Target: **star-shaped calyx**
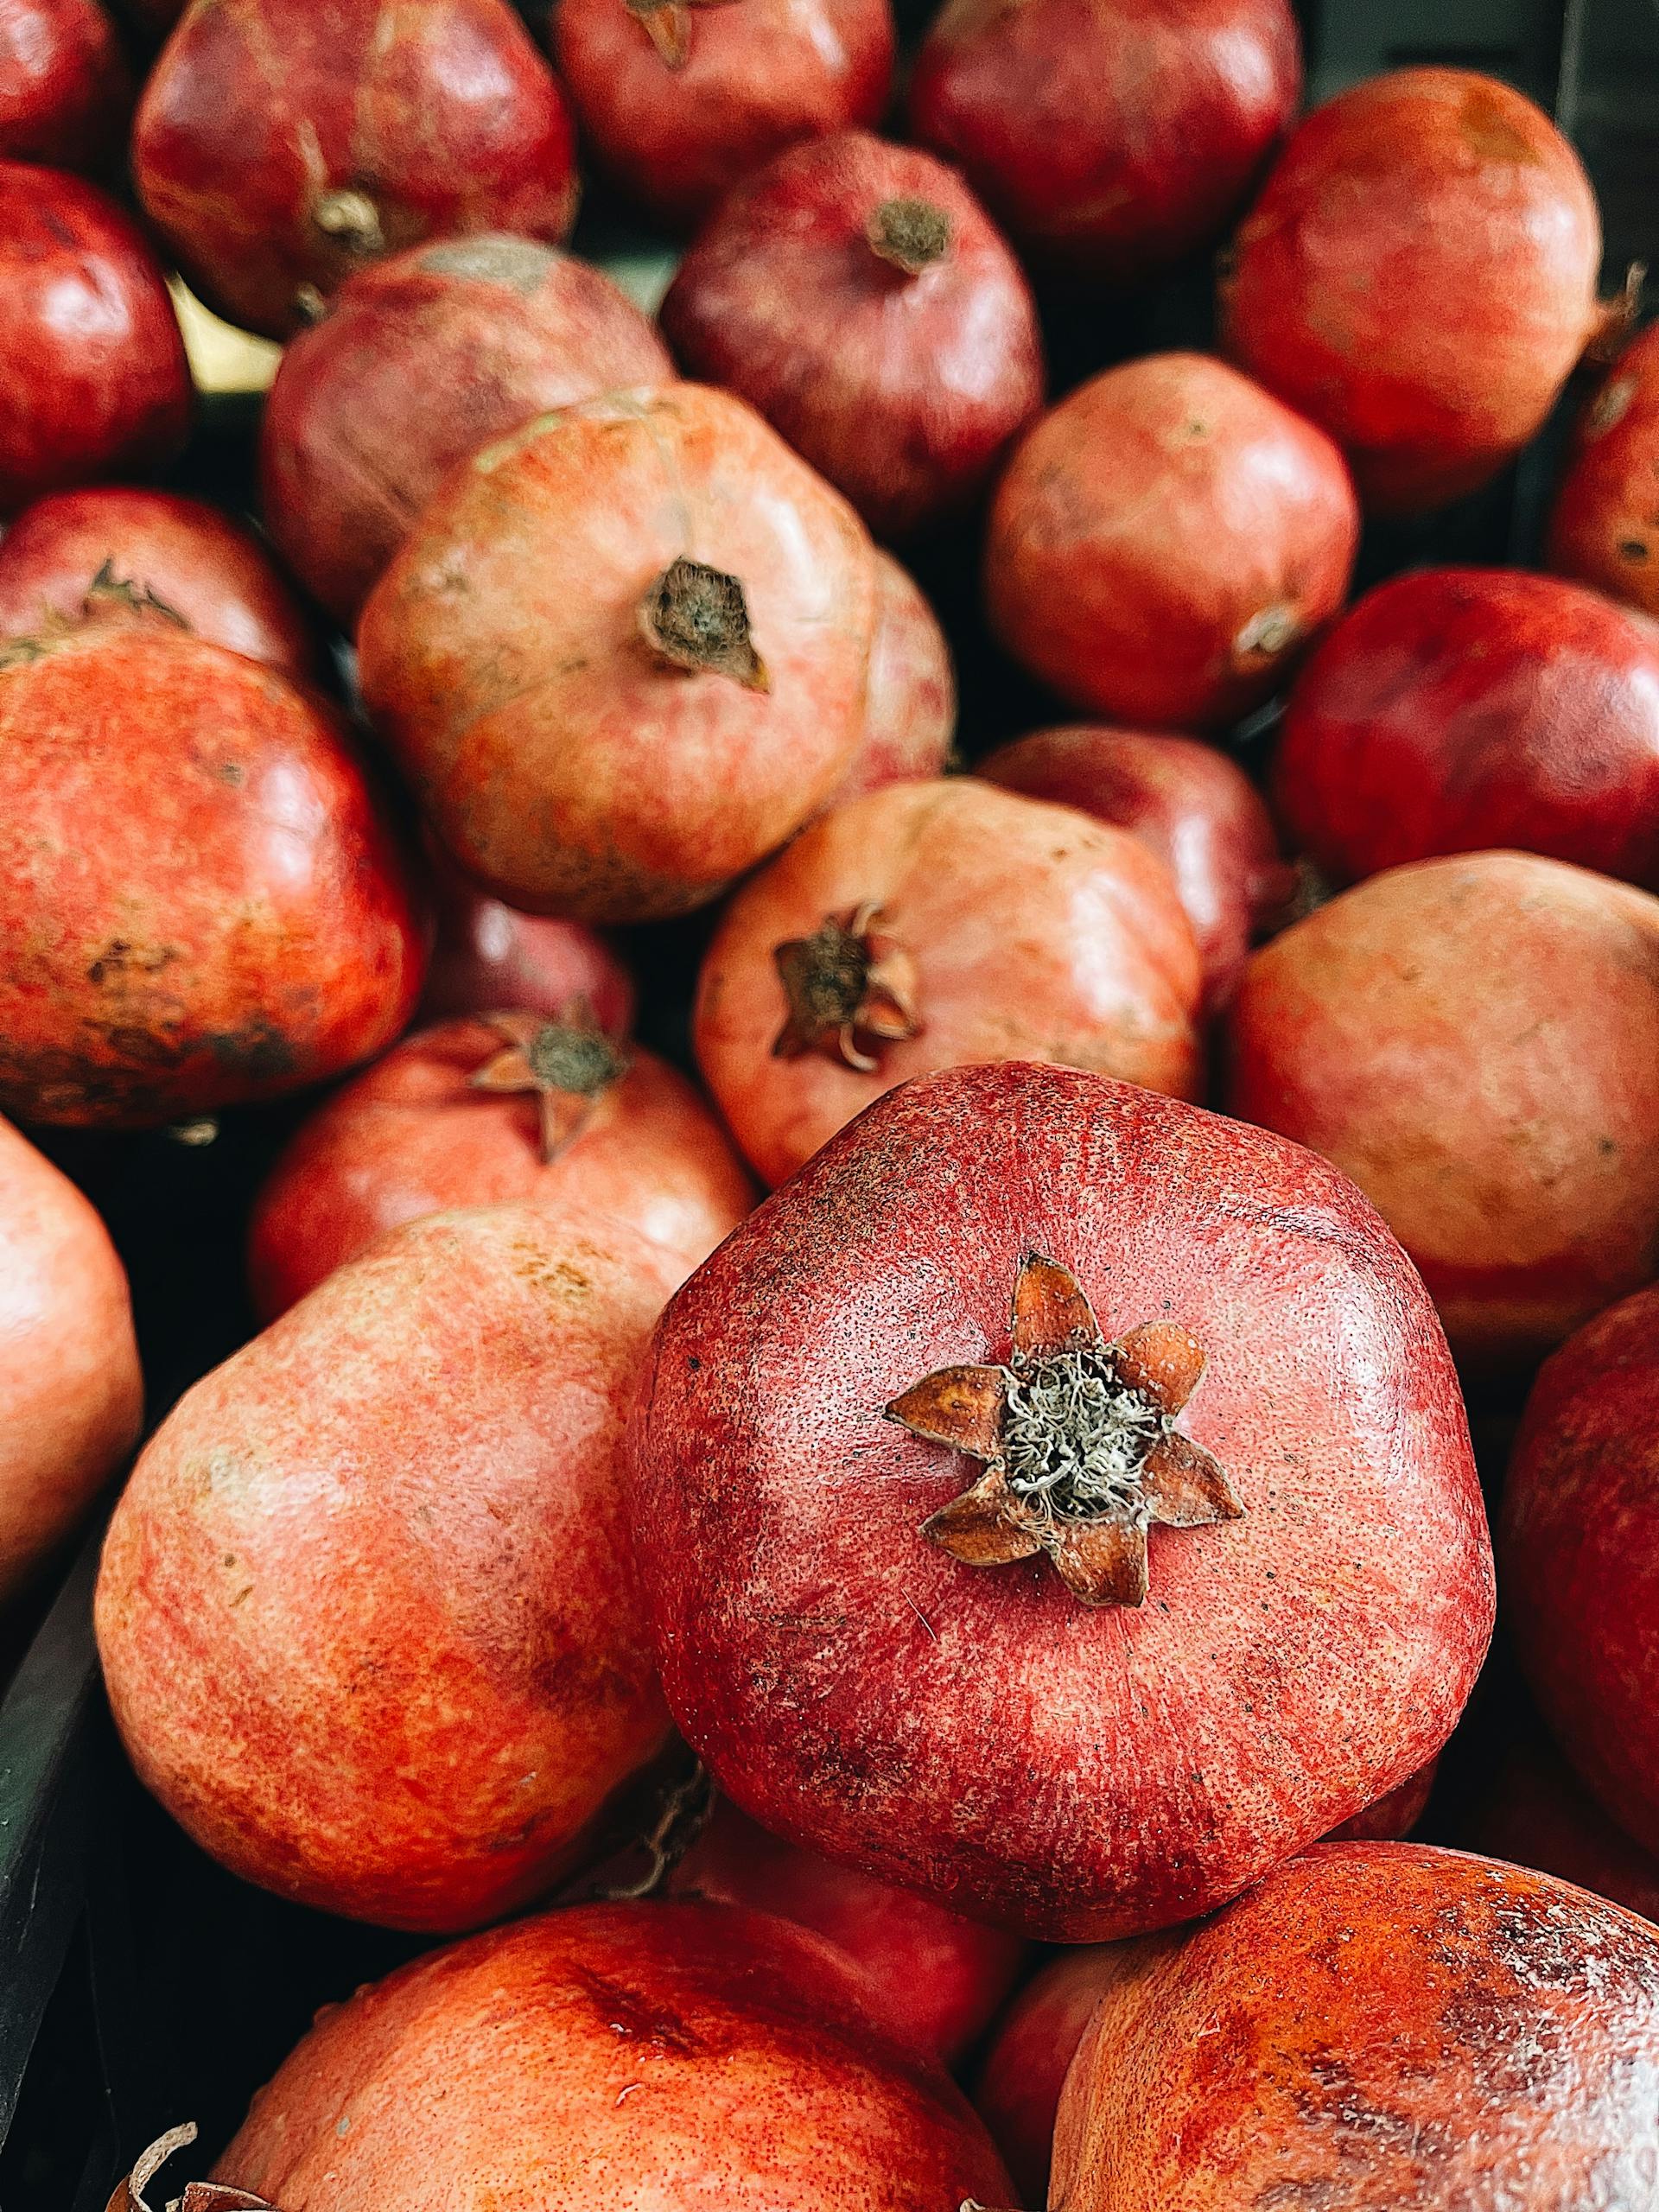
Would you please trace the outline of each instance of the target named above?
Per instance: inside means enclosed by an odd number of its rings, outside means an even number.
[[[627,1071],[627,1057],[597,1024],[585,1001],[578,1001],[564,1021],[555,1021],[529,1012],[497,1012],[479,1017],[503,1039],[502,1045],[468,1079],[474,1088],[498,1094],[534,1093],[537,1102],[542,1160],[550,1164],[579,1134],[600,1096]]]
[[[820,1049],[861,1073],[877,1072],[880,1058],[865,1048],[868,1044],[905,1040],[920,1033],[914,960],[894,938],[874,927],[880,911],[878,901],[863,902],[843,920],[831,914],[812,936],[779,944],[772,953],[787,1007],[787,1018],[772,1046],[773,1057],[791,1059]]]
[[[1109,1344],[1077,1279],[1058,1262],[1033,1254],[1022,1263],[1014,1293],[1010,1355],[1006,1365],[953,1365],[931,1373],[886,1408],[887,1415],[925,1440],[952,1446],[987,1463],[982,1477],[923,1524],[923,1534],[967,1564],[995,1567],[1046,1552],[1071,1592],[1087,1605],[1141,1605],[1147,1592],[1147,1526],[1191,1528],[1240,1517],[1245,1510],[1217,1459],[1173,1425],[1204,1373],[1205,1353],[1185,1329],[1172,1322],[1148,1322]]]

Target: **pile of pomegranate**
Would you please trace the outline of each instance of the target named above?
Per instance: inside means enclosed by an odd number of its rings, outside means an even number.
[[[129,2144],[112,2211],[440,2212],[1659,2212],[1659,359],[1573,145],[1521,90],[1468,69],[1404,67],[1314,100],[1286,0],[950,0],[908,54],[884,0],[0,0],[0,1599],[19,1649],[80,1540],[100,1544],[93,1630],[114,1726],[182,1862],[271,1892],[315,1937],[327,2005],[237,2128]],[[213,1199],[235,1294],[146,1188]],[[405,1964],[354,1993],[350,1922],[397,1933]],[[228,401],[203,365],[230,344],[260,396]]]

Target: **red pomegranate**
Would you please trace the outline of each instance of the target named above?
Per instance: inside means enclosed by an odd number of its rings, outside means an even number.
[[[1284,0],[948,0],[919,48],[910,85],[909,113],[914,135],[958,166],[1034,264],[1050,275],[1122,283],[1146,279],[1216,240],[1236,211],[1296,109],[1301,86],[1300,42],[1294,16]]]
[[[609,391],[664,382],[673,366],[647,319],[601,270],[529,238],[487,234],[428,244],[368,267],[346,282],[321,321],[285,349],[261,421],[262,512],[288,563],[344,626],[352,626],[370,588],[447,474],[461,461],[539,414]]]
[[[976,765],[976,774],[1010,790],[1068,805],[1134,834],[1166,862],[1196,938],[1204,967],[1205,1010],[1216,1012],[1231,998],[1250,945],[1287,907],[1292,887],[1266,806],[1246,775],[1229,756],[1192,739],[1083,725],[1040,731],[999,748]]]
[[[1358,537],[1358,509],[1342,457],[1324,435],[1218,360],[1179,353],[1133,361],[1094,378],[1052,410],[1020,442],[995,495],[985,553],[985,590],[991,624],[1014,658],[1066,699],[1087,710],[1152,727],[1213,727],[1234,720],[1266,700],[1345,599]]]
[[[193,391],[182,341],[162,275],[140,232],[116,204],[92,186],[61,172],[0,161],[0,518],[47,493],[112,474],[146,470],[169,460],[186,438]]]
[[[1361,2212],[1411,2205],[1425,2212],[1547,2212],[1650,2202],[1659,2133],[1650,2081],[1659,2060],[1659,1934],[1629,1914],[1548,1877],[1427,1846],[1328,1845],[1281,1866],[1217,1918],[1155,1948],[1098,2008],[1067,2081],[1060,2110],[1049,2203],[1058,2212],[1206,2212],[1219,2205],[1325,2205]]]
[[[1274,765],[1274,798],[1295,841],[1333,881],[1347,881],[1433,855],[1504,848],[1541,853],[1659,889],[1659,626],[1567,582],[1516,571],[1447,568],[1409,574],[1379,586],[1339,623],[1296,681]]]
[[[632,1025],[636,995],[632,978],[623,959],[601,935],[580,924],[522,914],[473,887],[431,840],[428,854],[436,918],[435,944],[420,1010],[429,1019],[486,1013],[503,1007],[524,1009],[556,1020],[568,1019],[584,1006],[602,1032],[616,1039],[626,1035]]]
[[[0,1121],[0,1602],[9,1601],[83,1514],[138,1438],[143,1392],[125,1274],[99,1216],[79,1190],[11,1126]]]
[[[543,1892],[597,1843],[612,1796],[661,1748],[667,1726],[628,1580],[627,1530],[615,1457],[623,1408],[650,1326],[674,1278],[660,1250],[616,1222],[509,1205],[431,1217],[384,1239],[188,1393],[146,1447],[111,1520],[96,1592],[98,1643],[115,1718],[140,1777],[198,1843],[242,1876],[320,1908],[407,1929],[454,1929],[488,1921]]]
[[[1332,435],[1346,452],[1368,510],[1408,515],[1439,506],[1484,483],[1535,435],[1604,317],[1594,296],[1602,243],[1594,193],[1574,150],[1542,111],[1508,85],[1455,68],[1408,68],[1378,76],[1343,92],[1300,123],[1239,232],[1220,297],[1225,346],[1244,369]]]
[[[557,241],[569,230],[577,199],[572,125],[561,92],[508,0],[419,0],[390,10],[376,0],[217,0],[191,10],[166,46],[139,102],[132,143],[134,177],[145,207],[202,296],[236,323],[279,339],[304,325],[345,279],[366,264],[434,237],[508,231]]]
[[[1011,252],[956,174],[927,154],[851,130],[793,147],[731,190],[686,256],[661,308],[664,331],[689,373],[740,392],[848,498],[877,534],[897,538],[964,512],[977,500],[1013,437],[1042,407],[1045,383],[1040,334],[1027,285]]]
[[[1231,1015],[1229,1110],[1323,1153],[1367,1192],[1422,1271],[1459,1357],[1484,1370],[1534,1361],[1589,1316],[1653,1276],[1659,1241],[1659,900],[1626,886],[1532,855],[1491,853],[1433,860],[1372,878],[1296,925],[1251,958]]]
[[[479,880],[515,906],[597,922],[666,918],[704,904],[782,842],[825,800],[859,750],[874,609],[874,563],[868,537],[851,510],[740,400],[693,385],[598,398],[532,423],[457,470],[410,535],[367,602],[359,639],[363,695],[448,846]]]
[[[1641,1849],[1600,1810],[1561,1757],[1541,1737],[1511,1745],[1485,1783],[1459,1840],[1473,1850],[1554,1875],[1659,1923],[1659,1860]]]
[[[950,1071],[891,1093],[838,1135],[680,1288],[656,1331],[628,1442],[640,1574],[671,1707],[724,1791],[772,1832],[1020,1932],[1074,1942],[1135,1933],[1207,1911],[1420,1768],[1446,1738],[1473,1681],[1491,1628],[1491,1555],[1457,1382],[1430,1301],[1384,1226],[1351,1184],[1296,1147],[1157,1094],[1070,1069],[1019,1063]]]
[[[334,711],[266,667],[156,619],[123,617],[0,646],[0,1108],[29,1120],[130,1127],[157,1123],[280,1093],[331,1075],[384,1047],[405,1024],[419,991],[425,954],[405,870]]]
[[[585,1907],[539,1917],[435,1953],[326,2012],[264,2091],[217,2167],[218,2178],[294,2212],[414,2212],[474,2199],[481,2184],[506,2204],[599,2212],[650,2212],[696,2202],[804,2212],[951,2212],[965,2200],[1005,2203],[1008,2181],[984,2132],[942,2071],[876,2024],[868,1985],[830,1945],[766,1914],[683,1903]]]
[[[105,175],[118,170],[134,97],[132,80],[114,24],[100,0],[5,0],[0,10],[0,158]]]
[[[584,139],[601,165],[656,218],[682,232],[699,223],[730,186],[798,141],[878,122],[887,103],[894,58],[894,30],[887,0],[561,0],[550,19],[555,62],[576,109]]]
[[[75,621],[91,604],[104,609],[128,604],[142,613],[170,613],[196,636],[268,664],[290,677],[308,678],[317,671],[317,651],[307,620],[259,541],[240,524],[200,499],[152,490],[102,487],[50,494],[22,512],[0,540],[0,638],[29,634],[50,621]]]
[[[1197,1027],[1202,978],[1196,945],[1168,870],[1135,838],[1077,814],[965,779],[893,785],[822,817],[733,897],[704,959],[692,1021],[697,1061],[726,1118],[763,1180],[779,1184],[878,1096],[910,1077],[949,1066],[1024,1058],[1085,1068],[1185,1097],[1202,1090],[1203,1058]]]
[[[1546,565],[1659,617],[1659,325],[1644,330],[1624,351],[1580,418],[1550,521],[1546,550]]]
[[[893,782],[938,776],[944,772],[950,755],[957,720],[957,687],[950,646],[930,604],[911,575],[884,549],[875,549],[875,613],[866,698],[864,735],[860,748],[829,803],[839,805]]]
[[[663,1264],[679,1281],[747,1213],[755,1194],[715,1119],[683,1076],[644,1048],[621,1046],[597,1028],[584,1010],[563,1022],[519,1011],[448,1021],[413,1034],[317,1109],[288,1144],[255,1203],[250,1225],[250,1265],[256,1308],[267,1318],[283,1311],[389,1229],[437,1211],[514,1200],[613,1217],[664,1249]]]

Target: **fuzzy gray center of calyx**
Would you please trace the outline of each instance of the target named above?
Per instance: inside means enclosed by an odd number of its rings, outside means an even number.
[[[553,1090],[586,1096],[602,1090],[622,1072],[621,1057],[606,1036],[567,1026],[549,1023],[537,1031],[526,1052],[531,1074],[538,1084]]]
[[[1007,1369],[1006,1405],[999,1456],[1008,1487],[1046,1516],[1063,1520],[1147,1520],[1148,1512],[1141,1476],[1147,1459],[1171,1427],[1170,1417],[1147,1395],[1122,1381],[1110,1357],[1100,1350],[1079,1349],[1038,1357],[1014,1355]]]

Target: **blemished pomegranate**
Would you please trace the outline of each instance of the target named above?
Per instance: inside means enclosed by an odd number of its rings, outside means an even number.
[[[1273,772],[1274,802],[1294,841],[1332,881],[1345,882],[1434,855],[1503,848],[1535,852],[1659,889],[1659,626],[1591,592],[1550,577],[1501,569],[1440,569],[1405,575],[1378,586],[1341,620],[1300,676],[1292,691]]]
[[[1201,355],[1173,353],[1130,362],[1095,377],[1048,412],[1020,441],[994,496],[984,558],[985,597],[993,629],[1020,663],[1076,707],[1135,725],[1208,728],[1230,722],[1261,703],[1275,690],[1346,598],[1360,526],[1352,485],[1340,454],[1323,433],[1224,364]]]
[[[657,219],[679,232],[695,227],[731,186],[794,143],[843,129],[874,126],[887,105],[896,43],[889,0],[561,0],[550,18],[553,58],[577,111],[586,146],[611,176]]]
[[[1300,41],[1294,14],[1283,0],[948,0],[918,49],[909,87],[909,115],[913,135],[956,164],[1045,276],[1121,283],[1146,280],[1217,238],[1237,210],[1295,111],[1301,87]]]
[[[142,201],[195,289],[232,322],[279,339],[302,327],[346,278],[368,263],[435,237],[504,232],[562,240],[573,221],[577,197],[573,127],[562,92],[508,0],[419,0],[389,10],[376,0],[217,0],[190,11],[162,51],[140,99],[132,140],[133,175]]]
[[[192,636],[162,617],[135,620],[126,613],[0,646],[0,1109],[27,1120],[134,1128],[198,1116],[316,1082],[385,1047],[407,1022],[422,984],[425,948],[406,869],[334,710],[264,665]]]
[[[501,1008],[524,1009],[551,1020],[567,1020],[584,1007],[598,1028],[614,1039],[625,1037],[632,1026],[636,995],[632,978],[622,957],[601,935],[581,924],[521,913],[473,887],[433,840],[427,853],[435,917],[435,942],[420,1010],[428,1020],[485,1014]]]
[[[1602,237],[1593,191],[1575,151],[1547,115],[1517,91],[1490,77],[1453,68],[1395,70],[1345,90],[1298,124],[1238,233],[1220,292],[1224,342],[1242,367],[1331,434],[1346,452],[1368,511],[1407,515],[1440,506],[1487,481],[1540,429],[1572,370],[1606,321],[1595,296]]]
[[[187,437],[193,387],[183,344],[162,273],[142,233],[117,204],[89,183],[61,171],[0,161],[0,518],[13,513],[43,493],[113,474],[143,472],[169,461]]]
[[[365,268],[340,287],[324,317],[284,349],[261,422],[261,510],[292,569],[343,625],[353,625],[369,589],[448,473],[467,456],[539,414],[609,391],[662,383],[674,373],[666,351],[642,312],[599,270],[531,238],[490,234],[430,243]]]
[[[893,785],[823,816],[732,898],[703,961],[693,1017],[693,1045],[706,1080],[741,1145],[765,1181],[777,1185],[881,1093],[916,1076],[953,1065],[1023,1058],[1085,1068],[1185,1097],[1200,1094],[1205,1067],[1198,1027],[1202,976],[1197,946],[1168,869],[1134,837],[1077,813],[964,779]]]
[[[1373,877],[1297,924],[1251,957],[1230,1016],[1229,1112],[1277,1130],[1331,1159],[1365,1190],[1422,1271],[1459,1357],[1484,1370],[1535,1361],[1591,1315],[1651,1279],[1659,1245],[1659,900],[1635,888],[1533,855],[1489,853],[1431,860]]]
[[[115,23],[99,0],[6,0],[0,10],[0,160],[35,162],[104,176],[118,170],[135,92]]]
[[[925,151],[886,143],[864,131],[845,131],[792,148],[728,193],[684,257],[660,310],[664,331],[688,373],[739,392],[849,499],[878,536],[899,538],[969,510],[979,498],[1011,441],[1043,405],[1046,374],[1035,310],[1020,267],[958,175]]]
[[[1135,835],[1166,861],[1194,932],[1204,966],[1205,1011],[1214,1014],[1230,1001],[1250,946],[1286,909],[1293,886],[1266,805],[1243,769],[1213,747],[1181,736],[1083,725],[1040,731],[1000,747],[976,764],[975,773],[1014,791],[1071,806]]]
[[[1280,1867],[1217,1918],[1154,1949],[1098,2008],[1068,2077],[1060,2108],[1049,2202],[1054,2212],[1194,2212],[1220,2205],[1326,2204],[1359,2212],[1409,2204],[1430,2212],[1560,2212],[1593,2203],[1648,2204],[1659,2139],[1650,2077],[1659,2057],[1659,1933],[1630,1914],[1548,1877],[1428,1846],[1326,1845]]]
[[[215,2170],[219,2180],[257,2193],[288,2212],[430,2212],[475,2198],[483,2177],[502,2203],[628,2212],[694,2203],[790,2207],[790,2212],[951,2212],[965,2200],[1006,2205],[1009,2182],[983,2130],[943,2071],[878,2025],[869,1986],[830,1944],[766,1914],[683,1902],[585,1907],[549,1914],[435,1953],[325,2013],[264,2089]]]
[[[256,1308],[267,1318],[282,1312],[388,1230],[434,1211],[514,1200],[616,1218],[662,1247],[675,1281],[691,1270],[748,1211],[756,1194],[715,1118],[685,1078],[655,1054],[605,1034],[583,1007],[555,1021],[521,1009],[452,1020],[415,1033],[320,1106],[289,1141],[254,1204],[250,1226],[250,1270]]]
[[[446,845],[480,882],[514,906],[596,922],[671,918],[706,903],[785,839],[826,800],[860,750],[875,605],[874,549],[854,512],[741,401],[710,389],[681,385],[590,401],[537,421],[461,467],[426,511],[369,598],[359,634],[361,690]]]
[[[1545,552],[1546,566],[1659,617],[1659,327],[1649,327],[1624,351],[1579,421],[1550,519]]]
[[[52,620],[74,622],[91,604],[105,611],[127,605],[142,614],[170,614],[194,634],[302,679],[315,675],[318,652],[305,614],[253,533],[204,501],[178,494],[139,488],[98,487],[50,494],[23,511],[0,539],[0,638],[30,634]]]
[[[957,702],[954,667],[949,643],[927,599],[909,573],[883,549],[875,549],[875,611],[861,745],[829,803],[839,805],[890,783],[941,775],[950,760],[956,729]]]
[[[1457,1381],[1427,1294],[1377,1216],[1347,1180],[1301,1149],[1173,1099],[1080,1071],[1011,1062],[920,1078],[877,1103],[762,1206],[670,1301],[646,1360],[628,1441],[639,1565],[671,1708],[724,1792],[772,1832],[1020,1933],[1074,1942],[1137,1933],[1209,1910],[1423,1765],[1446,1739],[1478,1671],[1493,1615],[1490,1550]]]
[[[73,1184],[7,1122],[0,1121],[0,1602],[9,1601],[79,1520],[138,1438],[143,1391],[125,1273],[98,1213]]]
[[[1512,1745],[1487,1775],[1458,1840],[1468,1848],[1516,1864],[1539,1869],[1609,1899],[1654,1923],[1659,1923],[1659,1859],[1643,1850],[1600,1809],[1567,1764],[1541,1734],[1536,1738]]]
[[[445,1931],[481,1923],[538,1896],[598,1846],[615,1794],[660,1751],[668,1727],[628,1579],[627,1529],[615,1452],[637,1360],[674,1275],[659,1249],[615,1221],[508,1205],[439,1215],[405,1226],[343,1269],[184,1396],[143,1452],[110,1525],[95,1601],[99,1646],[115,1718],[140,1777],[200,1845],[245,1878],[316,1907],[394,1926]]]

